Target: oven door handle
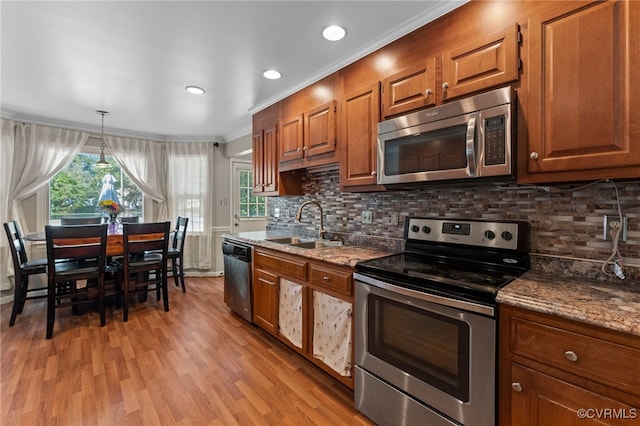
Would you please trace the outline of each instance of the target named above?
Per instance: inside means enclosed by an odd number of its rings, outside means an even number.
[[[469,173],[469,176],[475,177],[477,175],[476,152],[475,140],[476,128],[477,114],[471,114],[467,123],[466,140],[466,154]]]
[[[453,308],[464,310],[495,318],[495,311],[494,307],[479,304],[463,300],[449,298],[430,293],[420,292],[375,279],[358,273],[354,273],[353,277],[355,281],[360,281],[366,284],[409,297]]]

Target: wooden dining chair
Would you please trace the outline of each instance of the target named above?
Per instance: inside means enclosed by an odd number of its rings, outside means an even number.
[[[8,239],[14,267],[14,298],[9,325],[14,326],[17,315],[22,313],[26,300],[39,299],[47,297],[46,294],[47,287],[29,288],[29,276],[37,274],[46,274],[47,258],[42,258],[29,260],[27,254],[25,244],[18,226],[15,220],[4,224],[4,228]]]
[[[138,293],[145,295],[150,291],[156,291],[156,299],[160,300],[161,293],[165,312],[169,311],[167,281],[168,247],[170,222],[136,224],[128,223],[123,224],[123,257],[116,260],[118,284],[122,292],[123,322],[127,322],[130,295]]]
[[[186,291],[184,279],[183,258],[185,240],[189,218],[178,216],[172,240],[172,245],[168,250],[168,257],[171,262],[171,272],[174,278],[175,284],[177,286],[181,285],[184,294]]]
[[[72,225],[83,225],[102,224],[102,217],[89,217],[87,218],[61,218],[61,225],[65,226]]]
[[[140,217],[138,216],[120,216],[119,219],[121,223],[139,223],[140,219]]]
[[[104,286],[106,259],[107,225],[69,226],[57,226],[47,225],[45,228],[48,264],[47,262],[48,287],[47,302],[47,325],[46,338],[50,339],[53,334],[55,315],[55,309],[70,306],[75,307],[80,304],[97,300],[101,326],[105,326]],[[76,284],[81,280],[86,280],[86,285],[82,288]],[[68,261],[58,262],[64,258]]]

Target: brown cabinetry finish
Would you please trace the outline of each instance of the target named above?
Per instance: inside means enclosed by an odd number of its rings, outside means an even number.
[[[255,267],[253,281],[253,319],[254,323],[272,334],[276,334],[278,330],[278,277],[273,274]]]
[[[349,190],[355,187],[362,188],[366,187],[370,190],[383,190],[382,186],[377,186],[377,125],[380,120],[380,83],[376,82],[361,89],[349,92],[345,94],[341,110],[342,112],[341,118],[342,128],[341,138],[343,142],[341,150],[340,171],[340,183],[342,189]]]
[[[640,419],[640,341],[637,337],[548,315],[509,306],[500,305],[499,374],[499,416],[501,425],[556,425],[577,424],[584,420],[579,415],[596,416],[599,423],[617,425],[636,424]],[[579,409],[592,410],[585,413]]]
[[[383,116],[386,118],[409,111],[436,105],[436,58],[432,58],[425,63],[392,75],[384,79],[382,83],[383,89],[383,104],[382,102]]]
[[[504,85],[519,79],[519,30],[518,25],[513,25],[502,30],[477,39],[468,44],[445,51],[443,55],[442,74],[442,96],[444,101],[490,88]]]
[[[534,16],[529,20],[530,44],[529,58],[530,88],[528,111],[528,180],[533,182],[581,180],[599,178],[640,178],[640,60],[640,3],[632,1],[563,2],[558,6]]]
[[[313,302],[314,292],[322,292],[349,303],[353,304],[352,268],[312,261],[302,257],[264,249],[256,247],[254,251],[254,311],[253,315],[255,324],[272,334],[290,347],[349,388],[353,390],[353,378],[340,375],[322,361],[313,356],[314,313]],[[302,348],[298,347],[291,343],[287,338],[280,334],[278,323],[279,319],[279,287],[281,279],[287,279],[298,285],[302,286]]]
[[[290,173],[279,173],[278,129],[279,105],[275,104],[253,116],[253,180],[253,194],[265,196],[274,195],[300,195],[302,191],[300,179]]]

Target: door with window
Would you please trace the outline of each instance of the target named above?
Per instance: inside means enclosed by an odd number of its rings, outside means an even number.
[[[231,232],[233,233],[265,230],[267,223],[267,198],[253,195],[253,173],[251,161],[237,160],[232,160],[231,205]]]

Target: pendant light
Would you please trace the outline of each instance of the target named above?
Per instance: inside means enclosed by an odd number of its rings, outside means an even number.
[[[98,161],[95,165],[96,168],[101,168],[101,169],[110,167],[109,163],[106,161],[104,153],[104,119],[105,115],[109,115],[110,113],[106,111],[100,110],[96,110],[97,114],[101,115],[101,137],[100,156]]]

